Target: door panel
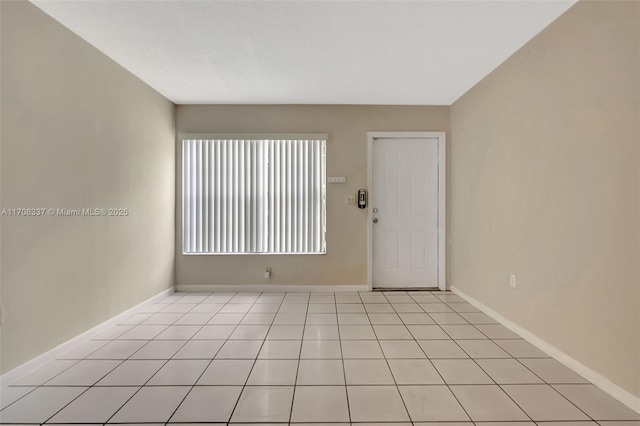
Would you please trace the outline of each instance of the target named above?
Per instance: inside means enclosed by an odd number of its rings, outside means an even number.
[[[372,188],[370,198],[373,217],[378,222],[373,224],[372,242],[373,262],[373,286],[389,288],[420,287],[438,287],[438,204],[439,200],[438,169],[439,147],[437,138],[424,138],[422,139],[374,139],[373,143]]]

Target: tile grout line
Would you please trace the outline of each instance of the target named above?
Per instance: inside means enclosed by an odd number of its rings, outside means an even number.
[[[409,420],[413,425],[413,421],[414,422],[403,398],[396,380],[390,367],[387,356],[384,351],[381,344],[376,331],[374,325],[371,321],[371,318],[368,311],[365,305],[365,314],[369,321],[370,325],[382,354],[385,362],[394,382],[396,391],[397,391],[406,413]],[[389,302],[384,292],[381,292],[382,297],[389,303],[391,307],[397,315],[397,313],[393,307]],[[411,336],[411,334],[406,326],[403,321],[402,323],[405,327],[409,333]],[[398,319],[399,317],[402,322],[402,320],[398,315]],[[364,300],[363,303],[364,306]]]
[[[391,368],[389,362],[389,360],[383,352],[385,362],[389,371],[394,382],[395,388],[401,400],[406,412],[410,422],[414,423],[417,421],[413,419],[408,408],[399,386]],[[400,319],[406,331],[413,337],[414,337],[413,341],[420,347],[417,341],[404,322],[396,310],[387,297],[383,292],[383,296],[389,303],[394,312]],[[378,336],[376,330],[372,327],[377,338]]]
[[[502,392],[506,394],[509,398],[527,417],[531,418],[509,394],[502,387],[511,385],[538,386],[543,386],[552,388],[554,392],[558,394],[570,404],[592,421],[595,421],[592,417],[587,414],[579,407],[557,390],[554,386],[564,384],[583,386],[593,386],[591,382],[581,383],[574,383],[570,382],[564,383],[550,383],[541,378],[540,376],[524,364],[521,360],[530,359],[555,359],[552,357],[516,357],[496,343],[496,341],[505,340],[523,340],[514,338],[512,339],[507,338],[495,340],[491,338],[484,332],[479,329],[478,325],[501,325],[500,323],[490,324],[475,323],[461,316],[461,312],[456,311],[451,305],[457,302],[447,302],[443,299],[437,299],[442,301],[440,302],[449,308],[453,309],[454,313],[463,318],[466,322],[487,338],[483,339],[453,339],[450,334],[442,329],[441,325],[434,321],[435,325],[438,325],[449,338],[450,339],[421,339],[424,340],[432,340],[453,341],[467,356],[468,357],[463,359],[471,359],[477,367],[490,378],[494,385],[489,384],[491,386],[497,386]],[[135,385],[130,386],[126,385],[97,386],[97,384],[121,366],[127,361],[132,360],[132,357],[153,341],[181,341],[181,339],[156,340],[156,337],[163,333],[172,326],[183,326],[198,325],[196,324],[174,324],[188,314],[199,305],[202,305],[206,297],[199,302],[194,303],[194,306],[189,311],[182,313],[182,315],[172,323],[168,325],[154,337],[148,340],[146,339],[120,339],[118,338],[134,328],[146,325],[139,323],[134,325],[128,330],[112,339],[105,339],[109,342],[122,341],[128,341],[145,340],[147,343],[138,349],[126,358],[119,360],[105,358],[105,360],[114,361],[120,361],[117,365],[107,372],[100,378],[82,392],[59,410],[54,413],[53,416],[46,420],[45,423],[50,420],[73,403],[92,388],[125,387],[139,387],[139,389],[111,416],[107,422],[114,416],[143,388],[155,387],[156,385],[147,385],[150,380],[157,375],[160,370],[162,370],[169,361],[174,359],[173,357],[189,342],[194,341],[193,337],[184,340],[182,346],[176,350],[172,356],[168,357],[159,369],[141,386]],[[530,372],[536,377],[540,379],[542,383],[506,383],[500,384],[479,364],[478,360],[483,360],[485,359],[508,360],[514,360],[526,370]],[[506,353],[506,357],[474,357],[462,347],[458,340],[463,341],[472,340],[485,341],[490,342],[500,347]],[[191,385],[189,390],[167,421],[161,423],[169,423],[172,418],[191,392],[196,386],[198,381],[209,367],[224,344],[229,341],[231,336],[238,328],[254,306],[256,306],[261,295],[258,295],[248,310],[244,312],[241,319],[235,325],[235,326],[221,347],[217,350],[215,355],[210,359],[207,365],[193,385]],[[47,388],[66,387],[70,388],[77,387],[82,388],[86,386],[64,385],[59,385],[45,386],[45,384],[62,374],[69,369],[81,362],[85,360],[94,353],[98,351],[106,345],[106,344],[91,352],[81,359],[68,359],[73,362],[70,366],[51,377],[43,384],[36,386],[24,395],[5,407],[4,407],[2,411],[30,394],[40,388]],[[275,322],[275,318],[279,312],[284,302],[284,297],[280,302],[280,303],[276,312],[268,327],[267,334],[262,341],[258,353],[254,358],[252,367],[244,386],[242,386],[241,395],[242,393],[248,385],[248,380],[257,362],[260,353],[267,339],[268,334]],[[300,349],[298,359],[298,368],[296,372],[296,382],[294,382],[294,396],[297,385],[297,379],[300,366],[302,349],[304,342],[304,332],[306,331],[307,321],[311,303],[310,299],[308,299],[306,305],[307,309],[303,326],[303,335],[300,341]],[[346,377],[345,360],[342,345],[342,337],[340,331],[340,321],[337,321],[338,334],[343,370],[343,374],[345,381],[345,390],[347,390],[349,385],[347,384]],[[373,326],[369,313],[364,306],[365,304],[360,295],[361,292],[358,292],[365,314],[373,331],[379,346],[381,349],[381,342]],[[400,388],[390,367],[389,362],[383,350],[383,358],[384,358],[393,378],[396,388],[400,394],[402,400],[409,417],[412,415],[409,413],[399,388]],[[425,351],[418,342],[419,341],[408,328],[408,324],[400,317],[401,321],[399,325],[403,325],[409,332],[413,336],[413,340],[406,340],[416,342],[421,349],[422,352],[426,355]],[[201,325],[194,335],[208,325],[208,321],[211,321],[215,316],[219,314],[220,308],[212,317]],[[390,305],[396,315],[400,316],[396,306],[390,302],[388,297],[383,293],[381,293]],[[190,292],[170,303],[166,304],[166,306],[163,310],[174,304],[180,304],[177,302],[193,292]],[[466,384],[460,383],[455,386],[482,386],[488,384],[475,383]],[[412,296],[405,292],[402,292],[409,295],[424,312],[429,318],[433,319],[428,312],[424,311],[424,307],[419,304]],[[334,305],[336,309],[336,319],[338,319],[338,304],[335,292],[333,293],[334,301]],[[291,424],[294,400],[294,397],[292,396],[291,408],[289,416],[289,424]],[[444,383],[449,389],[451,393],[450,385],[445,381],[439,371],[434,366],[435,370],[440,376]],[[403,385],[406,386],[436,386],[436,384],[429,385],[425,384]],[[349,412],[349,418],[351,422],[350,408],[347,391],[347,405]],[[465,409],[454,394],[453,394],[459,404],[468,416]],[[202,358],[186,358],[183,360],[193,360],[200,359]],[[355,387],[360,386],[376,386],[363,384],[361,385],[351,385]],[[255,339],[233,339],[236,340],[243,341],[248,340],[250,341]],[[222,304],[222,307],[228,305],[231,299],[229,299],[226,303]],[[162,313],[162,311],[159,312],[151,313],[151,316]],[[439,359],[450,359],[455,360],[460,358],[436,358]],[[157,385],[159,386],[181,386],[183,385]],[[113,327],[116,327],[129,324],[117,324]],[[239,401],[239,396],[233,411],[235,410]],[[22,386],[14,386],[17,387],[32,387],[30,386],[24,385]],[[150,422],[140,422],[139,424],[147,424]],[[212,339],[199,339],[199,340],[208,341]],[[268,423],[285,423],[283,422],[265,422]],[[312,422],[295,422],[303,424]],[[607,421],[602,419],[597,421],[599,422]],[[431,361],[432,359],[427,356],[427,360]],[[357,359],[371,359],[369,358],[354,358]],[[397,358],[400,359],[414,359],[412,358]],[[95,341],[102,341],[102,339],[95,339]],[[388,385],[381,384],[377,386],[386,386]],[[395,423],[393,422],[379,422],[382,423]],[[412,311],[402,312],[403,313],[410,313]],[[233,294],[235,295],[241,294],[237,292]],[[483,423],[473,422],[480,425]],[[90,423],[93,424],[104,424],[102,423]],[[632,422],[628,422],[630,426],[632,425]],[[136,315],[140,313],[135,313],[131,315]],[[503,421],[494,421],[498,423]],[[336,422],[340,424],[345,422]],[[376,324],[383,326],[384,324]],[[220,339],[213,339],[214,340],[222,340]],[[337,423],[335,422],[327,422],[330,423]],[[262,292],[260,294],[266,294]],[[395,303],[400,304],[401,302]],[[420,325],[419,323],[415,325]],[[154,324],[146,324],[150,325]],[[248,325],[252,324],[244,324]],[[317,358],[321,359],[325,358]],[[334,358],[326,358],[330,359]],[[562,420],[554,420],[558,421]]]
[[[91,385],[88,387],[76,397],[72,399],[72,400],[57,411],[51,416],[49,417],[43,422],[40,424],[46,424],[57,415],[62,411],[73,403],[95,386],[95,384],[96,384],[113,371],[120,366],[125,362],[127,358],[126,358],[122,360],[118,360],[116,361],[120,361],[114,368],[110,370],[106,373],[100,378]],[[138,393],[142,387],[140,387],[132,396]],[[116,337],[119,337],[123,335],[129,331],[125,331],[125,332]],[[109,342],[113,342],[114,340],[118,340],[117,338],[113,339]],[[116,411],[116,412],[120,410],[124,405],[124,404]],[[98,350],[102,348],[102,347],[91,353],[92,354],[96,352]],[[86,356],[85,358],[80,361],[82,361],[87,360]],[[167,305],[170,305],[176,302],[174,300],[174,302],[173,302]],[[145,343],[140,349],[145,346],[147,345]],[[45,387],[44,384],[40,386],[38,387]],[[129,401],[130,399],[129,397],[125,403]],[[109,344],[110,343],[106,343],[103,347]],[[53,379],[48,380],[45,384],[49,382],[49,381]],[[79,364],[80,360],[79,362],[73,365],[75,365]],[[137,325],[132,328],[139,326]],[[108,418],[110,419],[113,415]],[[159,335],[162,331],[158,334]]]
[[[53,387],[45,384],[54,379],[78,364],[82,361],[89,360],[88,357],[105,346],[107,345],[121,335],[130,330],[126,330],[126,331],[112,339],[90,339],[81,344],[87,343],[92,341],[105,342],[101,347],[95,349],[89,353],[83,358],[75,358],[77,359],[69,358],[57,358],[19,379],[22,380],[27,377],[36,372],[41,368],[44,368],[48,364],[57,361],[72,361],[73,363],[66,368],[57,373],[48,379],[43,383],[35,385],[17,385],[13,384],[9,387],[34,387],[29,393],[30,393],[41,387]],[[1,410],[4,410],[14,403],[18,401],[22,397],[8,405]],[[122,324],[117,324],[111,328],[121,325]],[[138,325],[132,325],[132,329]],[[102,380],[101,377],[98,381]],[[101,358],[96,360],[102,360]],[[114,368],[117,368],[120,364]],[[110,374],[111,371],[106,374]],[[64,386],[63,384],[58,386]],[[23,397],[27,395],[26,393]],[[78,385],[79,388],[81,385]]]
[[[290,424],[292,420],[293,411],[295,402],[295,396],[298,385],[297,382],[299,373],[303,347],[304,343],[304,336],[306,331],[307,319],[309,308],[311,293],[310,291],[306,304],[306,307],[304,315],[304,319],[302,333],[300,348],[298,358],[298,363],[296,371],[296,375],[294,383],[293,390],[291,406],[289,415],[289,419],[288,423]],[[285,300],[287,294],[289,294],[288,291],[285,295]]]
[[[508,383],[500,384],[497,386],[523,386],[542,387],[546,385],[552,386],[567,386],[588,387],[593,385],[589,383],[552,383],[554,384],[541,383],[513,382],[515,383]],[[471,387],[490,386],[494,385],[490,383],[456,383],[452,386],[467,386]],[[159,385],[153,384],[144,386],[149,388],[168,387],[187,387],[192,385],[168,384]],[[106,386],[94,386],[97,388],[132,388],[141,387],[141,385],[110,385]],[[415,383],[413,384],[400,384],[400,386],[444,386],[441,384],[427,383],[423,384]],[[60,388],[83,388],[88,386],[75,385],[73,386],[63,385],[65,386],[47,386],[51,389]],[[223,385],[225,384],[205,385],[200,384],[196,386],[238,387],[243,385],[233,384]],[[346,360],[362,361],[381,360],[384,358],[350,358]],[[409,361],[429,359],[430,358],[389,358],[392,360]],[[352,384],[349,386],[389,386],[384,384]],[[314,358],[309,360],[334,361],[339,360],[336,358]],[[301,386],[342,386],[334,384],[310,384]],[[222,360],[247,361],[248,359],[229,358]],[[295,361],[294,359],[264,359],[266,360]],[[290,385],[247,385],[250,386],[292,386]],[[461,359],[447,359],[455,361]],[[332,340],[332,342],[337,342],[337,340]],[[605,418],[600,420],[607,421]],[[18,423],[9,423],[13,425]],[[375,340],[367,340],[372,342]]]
[[[187,342],[192,339],[188,339],[174,352],[172,356],[168,358],[156,372],[141,386],[140,386],[138,390],[132,394],[132,396],[125,401],[106,421],[104,424],[108,424],[110,420],[120,412],[124,407],[126,405],[154,378],[173,358],[187,343]],[[133,356],[145,347],[151,343],[155,339],[150,339],[148,343],[144,345],[138,350],[129,356],[126,360],[131,360],[132,355]],[[184,295],[169,305],[175,304],[189,294],[191,293],[189,292]],[[193,309],[196,307],[192,307],[189,311],[186,312],[175,321],[177,321],[182,318]],[[167,326],[164,330],[154,337],[158,336],[166,330],[171,326]],[[202,303],[207,298],[200,302],[196,304],[196,306]],[[201,330],[207,323],[201,326],[199,330]]]
[[[343,375],[345,386],[346,401],[347,407],[348,420],[351,424],[352,420],[351,409],[349,399],[348,385],[346,377],[346,371],[345,364],[344,355],[342,347],[342,336],[341,331],[340,324],[338,320],[338,306],[336,294],[334,292],[334,304],[336,311],[336,324],[338,331],[338,339],[340,349],[341,363],[343,370]],[[361,300],[359,293],[357,297]]]
[[[57,415],[63,410],[74,402],[91,389],[98,383],[117,368],[121,366],[127,360],[141,349],[147,345],[147,344],[153,340],[153,338],[152,338],[144,345],[128,357],[124,359],[120,360],[119,364],[112,369],[99,379],[92,385],[88,387],[85,391],[80,394],[66,405],[63,407],[50,417],[44,422],[41,424],[45,424],[48,422]],[[139,388],[136,392],[133,393],[131,397],[120,406],[113,415],[110,416],[107,420],[108,421],[116,413],[121,410],[123,406],[141,390],[144,385],[143,386]],[[116,338],[119,337],[127,333],[130,330],[128,330],[118,336],[114,339],[110,340],[110,342],[112,342],[118,340],[126,340],[124,339],[120,339]],[[179,298],[175,301],[171,303],[170,303],[166,305],[171,305],[177,302],[177,300],[180,300],[184,295],[183,296]],[[168,328],[168,325],[165,329],[158,333],[156,336],[163,332]],[[139,324],[132,327],[132,329],[141,325],[142,324]],[[85,357],[82,361],[86,360],[91,361],[93,360],[89,360]],[[92,353],[98,352],[96,351],[103,348],[102,347],[93,352]],[[164,367],[168,361],[168,360],[163,364]],[[109,344],[110,343],[106,343],[103,347]]]
[[[167,420],[166,424],[170,423],[172,419],[193,390],[206,371],[213,362],[216,357],[229,340],[231,340],[231,337],[241,324],[242,321],[257,302],[262,293],[260,292],[248,310],[244,313],[227,338],[207,365],[203,370],[177,406]],[[235,297],[241,294],[240,292],[234,292],[234,294],[214,316],[218,315],[222,309],[232,303],[231,302]],[[237,404],[244,390],[244,386],[243,386],[236,401]],[[233,413],[233,410],[229,416],[229,421]],[[205,323],[201,329],[207,325]],[[213,291],[212,295],[216,293]]]
[[[248,384],[250,378],[256,363],[257,363],[260,353],[261,352],[265,342],[272,327],[276,317],[284,301],[284,297],[286,297],[286,291],[285,295],[278,305],[278,309],[275,314],[270,324],[258,351],[256,354],[244,384],[242,387],[234,406],[230,413],[228,418],[227,423],[230,423],[233,416]],[[257,302],[262,295],[267,294],[262,291],[252,306],[252,309],[257,303]],[[246,313],[243,318],[243,320],[246,316]]]
[[[452,341],[464,352],[468,355],[470,360],[494,383],[515,405],[530,421],[534,421],[528,413],[498,384],[493,377],[490,376],[471,356],[456,340],[452,338]],[[483,340],[487,340],[493,343],[492,339],[472,324],[469,324],[488,339],[481,339]],[[444,299],[440,299],[446,306],[450,308],[455,312]],[[458,399],[456,395],[454,392],[454,396]],[[492,386],[488,384],[486,385]]]
[[[532,421],[535,422],[535,421],[511,395],[489,374],[485,370],[466,350],[455,340],[453,340],[470,358],[478,368],[480,368],[509,399]],[[516,359],[516,362],[518,362],[526,368],[529,371],[541,380],[544,383],[536,385],[546,385],[564,398],[572,405],[588,417],[591,421],[595,421],[594,419],[570,401],[543,379]],[[470,323],[474,328],[487,337],[487,340],[499,347],[488,334],[485,333],[474,324]],[[443,300],[446,305],[451,308],[447,302]],[[497,325],[503,326],[498,323]],[[515,359],[513,356],[512,359]],[[531,385],[535,386],[536,384]]]
[[[435,365],[431,360],[425,351],[419,343],[418,344],[416,338],[416,342],[421,351],[423,352],[427,360],[430,362],[434,369],[445,385],[450,393],[454,398],[469,420],[470,421],[474,421],[468,411],[460,401],[457,395],[453,391],[450,386]],[[439,326],[442,331],[449,335],[433,318],[429,313],[425,311],[429,317],[433,320],[435,324]],[[438,295],[434,295],[435,297],[439,299]]]

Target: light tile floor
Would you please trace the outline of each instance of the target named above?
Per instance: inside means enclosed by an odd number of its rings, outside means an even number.
[[[360,424],[383,423],[387,426],[450,422],[449,426],[471,425],[475,422],[501,422],[500,425],[563,422],[562,426],[640,426],[640,416],[450,292],[305,293],[215,293],[175,293],[155,304],[143,307],[134,315],[27,376],[0,392],[0,424],[78,424],[253,423],[279,424],[302,423]]]

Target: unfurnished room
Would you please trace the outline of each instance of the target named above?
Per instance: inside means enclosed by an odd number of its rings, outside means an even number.
[[[4,425],[457,426],[640,426],[640,1],[593,0],[0,0],[0,424]]]

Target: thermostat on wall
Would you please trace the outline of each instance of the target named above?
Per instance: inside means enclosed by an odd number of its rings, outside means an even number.
[[[345,183],[346,181],[346,177],[328,177],[328,182],[331,183]]]

